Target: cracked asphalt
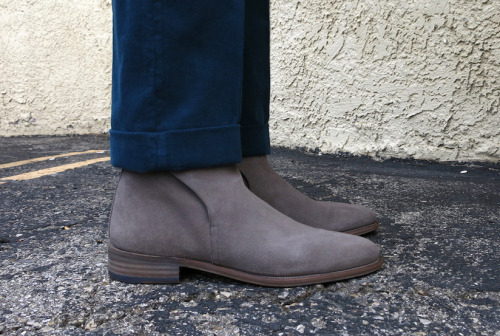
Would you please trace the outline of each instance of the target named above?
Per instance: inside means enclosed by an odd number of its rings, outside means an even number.
[[[389,160],[381,162],[365,158],[274,148],[270,159],[276,170],[296,187],[313,198],[363,204],[377,211],[383,223],[378,231],[366,236],[381,246],[386,263],[381,270],[368,276],[330,284],[280,289],[255,286],[200,272],[187,270],[182,273],[182,283],[174,285],[132,285],[110,280],[106,268],[107,220],[119,171],[106,162],[109,146],[107,136],[74,136],[70,137],[17,137],[0,139],[0,334],[7,335],[489,335],[500,336],[500,247],[500,163],[438,163],[410,160]],[[59,172],[46,170],[90,160],[95,162]],[[4,164],[41,157],[46,159],[10,167]],[[90,151],[96,152],[64,156],[68,153]]]

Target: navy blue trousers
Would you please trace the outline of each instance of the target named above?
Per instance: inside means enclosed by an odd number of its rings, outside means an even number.
[[[112,124],[110,133],[111,151],[111,161],[114,166],[137,172],[180,170],[232,164],[240,162],[243,156],[265,155],[270,151],[268,122],[269,114],[270,71],[269,66],[269,0],[113,0],[113,28]]]

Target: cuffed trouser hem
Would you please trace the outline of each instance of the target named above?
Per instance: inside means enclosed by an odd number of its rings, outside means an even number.
[[[254,125],[241,125],[241,140],[242,156],[257,156],[266,155],[270,154],[270,143],[269,126],[266,122],[266,124]]]
[[[113,166],[136,172],[169,171],[175,171],[233,164],[240,162],[242,157],[240,128],[239,124],[232,126],[169,131],[163,132],[127,132],[110,130],[111,162]]]

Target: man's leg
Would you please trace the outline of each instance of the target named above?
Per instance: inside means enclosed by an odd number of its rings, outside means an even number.
[[[253,0],[246,3],[244,57],[243,72],[243,89],[241,123],[242,149],[244,158],[238,167],[246,178],[249,188],[258,196],[281,212],[299,222],[318,228],[355,234],[362,234],[375,230],[379,225],[375,213],[366,207],[346,203],[326,202],[315,201],[297,191],[274,172],[267,160],[266,155],[270,153],[268,120],[269,116],[270,78],[270,45],[269,0]]]
[[[188,169],[233,164],[241,160],[240,129],[239,122],[241,107],[244,21],[244,0],[179,1],[139,1],[121,0],[114,2],[114,33],[113,86],[111,145],[112,164],[125,169],[141,172]]]
[[[115,0],[114,4],[115,44],[113,86],[113,122],[111,134],[112,164],[124,168],[117,187],[110,220],[109,271],[113,278],[128,282],[170,283],[179,281],[179,267],[194,268],[253,283],[272,286],[290,286],[332,281],[362,275],[378,269],[382,263],[377,246],[364,238],[312,228],[290,219],[260,199],[246,188],[241,175],[234,164],[241,159],[241,135],[238,123],[240,114],[243,68],[243,28],[245,20],[244,0],[218,0],[206,1],[184,0],[160,1]]]
[[[253,0],[246,2],[245,10],[246,14],[245,16],[243,72],[243,84],[242,110],[240,122],[241,126],[241,138],[243,156],[258,156],[270,154],[269,126],[270,80],[270,35],[269,4],[269,0]]]

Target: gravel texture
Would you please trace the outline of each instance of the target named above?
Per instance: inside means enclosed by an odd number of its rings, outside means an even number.
[[[182,273],[182,283],[175,285],[131,285],[109,280],[106,267],[107,222],[118,171],[105,162],[31,180],[0,184],[0,334],[11,335],[377,335],[500,335],[500,273],[499,229],[500,213],[500,168],[499,164],[465,163],[439,164],[421,161],[377,161],[345,155],[332,156],[295,150],[275,149],[271,159],[276,170],[296,187],[313,198],[360,203],[377,210],[382,221],[381,229],[367,237],[382,246],[386,266],[376,273],[356,279],[322,285],[280,289],[255,286],[200,272],[187,270]],[[24,159],[92,149],[108,149],[107,137],[69,137],[0,138],[0,164]],[[110,155],[106,153],[62,158],[0,170],[0,178],[95,157]]]

